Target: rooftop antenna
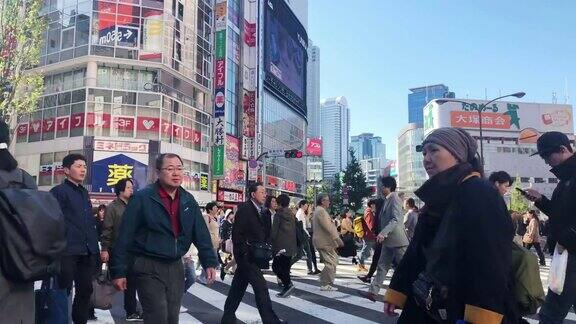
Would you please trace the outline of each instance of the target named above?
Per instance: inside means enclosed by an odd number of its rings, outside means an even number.
[[[556,91],[553,91],[552,94],[552,102],[553,104],[557,104],[557,96]]]
[[[565,97],[564,104],[568,104],[570,97],[569,98],[568,85],[568,81],[566,76],[565,79]]]

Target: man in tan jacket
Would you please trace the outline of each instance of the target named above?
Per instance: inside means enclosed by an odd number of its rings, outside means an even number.
[[[336,252],[336,248],[344,245],[333,222],[327,210],[330,205],[330,197],[324,193],[318,196],[316,203],[317,204],[312,221],[314,230],[313,235],[313,242],[320,255],[320,259],[324,264],[324,268],[320,274],[321,291],[335,291],[338,289],[333,286],[338,260],[338,256]]]

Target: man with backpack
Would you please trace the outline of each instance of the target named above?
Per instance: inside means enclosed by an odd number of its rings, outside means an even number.
[[[66,178],[64,182],[54,187],[50,191],[58,201],[65,218],[66,226],[67,247],[61,262],[61,272],[58,278],[59,287],[68,290],[69,295],[74,284],[75,291],[72,309],[72,319],[75,324],[85,324],[89,318],[90,302],[92,291],[92,282],[99,257],[98,236],[96,226],[96,220],[92,214],[92,206],[88,192],[82,184],[86,175],[87,167],[85,157],[80,154],[70,154],[63,158],[62,164]]]
[[[548,132],[541,135],[537,142],[538,155],[552,168],[551,172],[560,180],[550,199],[542,195],[534,189],[526,189],[524,196],[534,202],[536,207],[549,216],[549,238],[557,244],[556,249],[559,253],[568,253],[568,262],[566,268],[564,286],[561,295],[549,290],[544,303],[539,313],[540,323],[549,324],[562,323],[570,310],[576,302],[576,216],[576,205],[574,197],[576,197],[576,158],[569,139],[564,133],[556,132]]]

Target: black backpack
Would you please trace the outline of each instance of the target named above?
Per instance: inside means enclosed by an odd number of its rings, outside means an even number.
[[[27,188],[25,184],[24,175],[31,177],[22,171],[22,182],[8,182],[0,176],[0,267],[5,277],[12,281],[19,282],[30,282],[46,279],[58,274],[60,270],[60,258],[66,248],[66,235],[65,220],[58,202],[51,193]]]

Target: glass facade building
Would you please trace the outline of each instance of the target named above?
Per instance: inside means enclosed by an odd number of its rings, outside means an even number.
[[[423,108],[430,100],[447,97],[454,98],[454,93],[449,92],[449,88],[443,84],[434,85],[415,88],[410,89],[411,93],[408,96],[408,107],[409,123],[423,123]]]
[[[400,131],[397,140],[397,155],[398,189],[400,192],[404,192],[409,197],[414,197],[413,192],[421,186],[427,179],[427,175],[423,165],[423,157],[422,153],[416,151],[416,146],[421,144],[423,141],[424,131],[422,124],[412,123]]]
[[[123,0],[101,1],[66,0],[45,0],[42,12],[48,22],[40,64],[44,74],[44,93],[35,111],[19,119],[16,156],[38,179],[39,186],[52,186],[62,181],[61,160],[69,152],[82,152],[91,163],[100,153],[88,143],[100,140],[127,143],[147,143],[149,158],[141,158],[143,163],[152,167],[156,154],[172,151],[180,154],[184,160],[185,174],[184,188],[198,191],[200,174],[206,179],[210,173],[209,160],[212,128],[211,108],[213,3],[209,0]],[[209,195],[209,186],[203,184],[203,192]],[[89,170],[87,184],[89,189],[92,175]]]

